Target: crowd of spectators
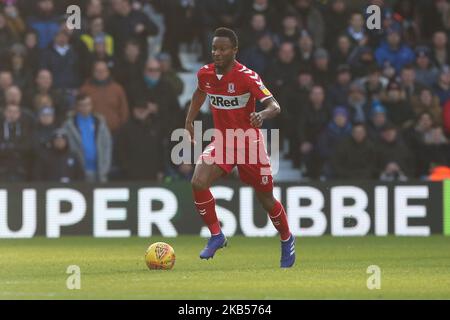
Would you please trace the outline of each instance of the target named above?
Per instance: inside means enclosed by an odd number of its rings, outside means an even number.
[[[381,179],[386,181],[425,178],[436,166],[450,166],[450,3],[446,0],[421,1],[405,0],[388,1],[376,0],[362,1],[262,0],[0,0],[0,182],[43,181],[77,181],[104,182],[110,180],[162,180],[190,179],[193,165],[174,166],[170,160],[170,135],[173,129],[184,127],[185,106],[180,106],[178,98],[183,91],[184,84],[178,76],[179,72],[196,72],[183,66],[179,55],[181,44],[199,43],[198,60],[205,63],[210,62],[210,44],[214,28],[225,26],[235,29],[239,37],[239,61],[259,73],[282,106],[282,116],[265,124],[271,128],[280,128],[283,140],[288,142],[288,156],[306,177],[313,179]],[[382,29],[367,30],[365,8],[372,3],[382,8]],[[66,8],[74,3],[82,8],[81,30],[73,30],[66,25]],[[209,115],[201,114],[205,121],[211,122]]]

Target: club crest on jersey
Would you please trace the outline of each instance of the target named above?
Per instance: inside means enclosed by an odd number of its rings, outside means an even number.
[[[267,185],[269,182],[269,177],[267,176],[262,176],[262,182],[261,180],[262,184],[263,185]]]
[[[235,93],[235,84],[233,83],[228,83],[228,93]]]

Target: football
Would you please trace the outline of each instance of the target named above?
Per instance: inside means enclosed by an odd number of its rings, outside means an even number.
[[[151,270],[168,270],[172,269],[175,263],[175,253],[173,248],[169,244],[162,242],[157,242],[150,245],[147,250],[145,255],[145,259],[147,267]]]

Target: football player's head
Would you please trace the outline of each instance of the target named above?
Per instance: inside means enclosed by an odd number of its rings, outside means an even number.
[[[215,30],[214,36],[212,44],[212,56],[214,63],[217,67],[222,68],[228,66],[236,57],[237,52],[238,48],[238,39],[236,34],[233,30],[226,28],[221,27]]]

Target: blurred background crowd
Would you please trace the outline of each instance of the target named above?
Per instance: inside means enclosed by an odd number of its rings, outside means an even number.
[[[446,0],[348,1],[338,0],[68,0],[0,0],[0,182],[49,181],[69,182],[76,181],[104,182],[114,180],[172,181],[190,179],[193,165],[174,166],[170,159],[170,134],[176,128],[183,128],[187,103],[182,103],[179,98],[189,85],[180,75],[197,73],[181,60],[183,52],[189,51],[199,63],[210,63],[210,44],[214,29],[220,26],[232,27],[239,36],[239,61],[258,73],[283,107],[281,116],[265,124],[265,128],[280,128],[284,156],[301,172],[303,179],[379,179],[385,181],[432,178],[445,173],[450,165],[450,46],[448,38],[450,29],[450,3]],[[367,30],[365,8],[372,3],[382,8],[382,30]],[[81,30],[70,30],[66,24],[66,8],[73,4],[81,6]],[[211,125],[211,117],[207,111],[200,114],[206,128]]]

